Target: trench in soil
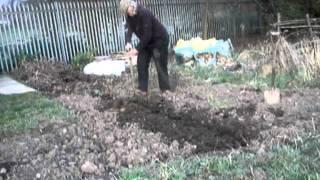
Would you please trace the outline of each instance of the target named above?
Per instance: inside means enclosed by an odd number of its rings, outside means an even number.
[[[171,102],[166,101],[163,97],[155,97],[147,99],[142,97],[135,97],[128,99],[119,99],[115,101],[110,106],[110,103],[103,104],[98,107],[101,112],[113,106],[112,108],[121,108],[122,112],[118,115],[117,119],[120,125],[124,126],[131,123],[136,123],[143,129],[156,133],[160,132],[167,143],[177,140],[181,146],[186,142],[196,146],[196,153],[204,153],[219,150],[223,150],[245,146],[253,139],[256,139],[259,133],[260,129],[256,127],[258,125],[251,120],[256,108],[254,104],[250,104],[237,109],[233,108],[211,111],[208,109],[196,109],[191,106],[183,108],[188,110],[176,110]]]

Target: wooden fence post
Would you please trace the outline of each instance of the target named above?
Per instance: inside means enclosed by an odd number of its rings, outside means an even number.
[[[313,37],[314,36],[311,24],[310,19],[310,18],[309,14],[306,14],[306,19],[308,27],[309,32],[311,37]]]
[[[277,31],[279,35],[281,34],[281,30],[280,26],[281,20],[281,14],[279,13],[277,13]]]

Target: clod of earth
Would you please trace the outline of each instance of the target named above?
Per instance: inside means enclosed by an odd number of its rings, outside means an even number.
[[[91,174],[96,172],[98,168],[96,165],[89,161],[87,161],[81,166],[81,170],[82,172]]]

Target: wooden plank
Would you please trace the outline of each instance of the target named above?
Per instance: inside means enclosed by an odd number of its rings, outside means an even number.
[[[320,25],[311,26],[307,25],[301,25],[299,26],[279,26],[280,29],[300,29],[304,28],[305,29],[309,29],[310,27],[313,28],[320,28]]]
[[[306,24],[306,19],[295,19],[297,20],[293,20],[281,21],[282,22],[271,24],[275,27],[279,25],[281,26],[292,25],[297,25]],[[315,24],[320,22],[320,18],[310,18],[310,23],[313,24],[313,23]]]

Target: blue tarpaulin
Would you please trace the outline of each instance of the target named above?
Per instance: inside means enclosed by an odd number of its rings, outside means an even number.
[[[203,59],[198,58],[198,55],[201,54],[212,54],[212,59],[211,59],[205,64],[216,64],[216,54],[218,53],[221,55],[229,58],[233,54],[231,54],[233,49],[232,47],[231,40],[229,39],[225,41],[223,40],[218,40],[214,43],[203,49],[199,50],[194,49],[190,44],[187,44],[181,47],[178,47],[174,48],[175,53],[178,55],[188,58],[192,58],[192,57],[201,64],[203,64],[205,63]],[[198,42],[201,43],[201,42],[202,41]]]

